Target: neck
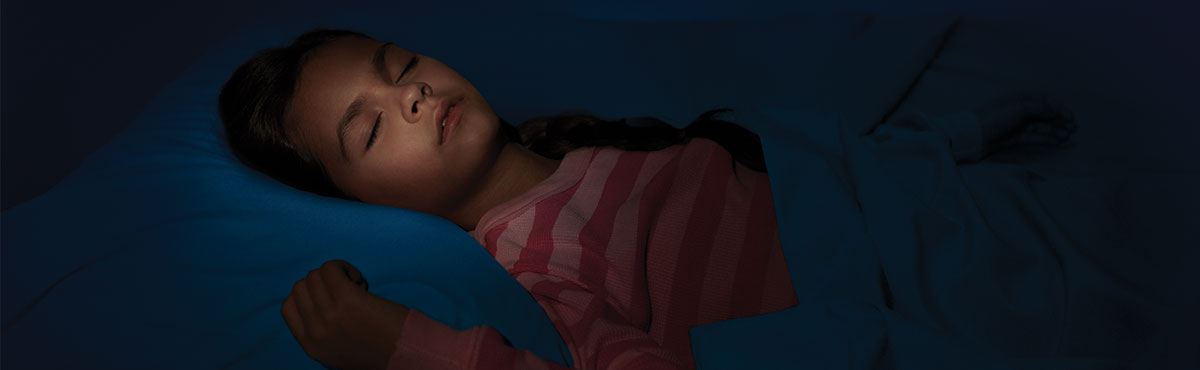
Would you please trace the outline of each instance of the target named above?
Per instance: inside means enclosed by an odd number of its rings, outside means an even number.
[[[448,219],[468,231],[474,230],[484,215],[492,209],[528,191],[534,186],[548,178],[554,173],[561,161],[545,158],[517,144],[507,143],[502,149],[493,166],[479,183],[480,185],[470,198],[451,215]]]

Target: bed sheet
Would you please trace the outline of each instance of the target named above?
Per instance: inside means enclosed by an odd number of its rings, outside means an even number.
[[[1151,24],[1137,14],[1104,12],[1093,14],[1052,14],[1018,18],[964,17],[955,22],[924,68],[909,76],[912,85],[896,96],[895,108],[867,126],[841,115],[786,108],[765,108],[752,120],[772,123],[762,128],[783,239],[800,306],[777,313],[693,328],[693,345],[700,368],[1121,368],[1196,368],[1200,297],[1193,285],[1200,277],[1191,264],[1200,259],[1200,194],[1200,168],[1194,163],[1197,123],[1190,112],[1196,71],[1188,66],[1197,51],[1166,43],[1172,24]],[[920,113],[935,117],[967,109],[999,97],[1024,93],[1045,94],[1074,112],[1080,128],[1070,146],[1053,150],[1009,150],[976,163],[954,163],[947,138],[935,130],[915,131],[896,124]]]

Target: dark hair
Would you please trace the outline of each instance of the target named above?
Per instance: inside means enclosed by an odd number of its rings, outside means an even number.
[[[349,37],[370,38],[364,34],[352,31],[320,29],[304,33],[289,46],[262,50],[240,66],[223,86],[218,99],[220,117],[226,130],[226,137],[234,154],[247,165],[293,187],[323,195],[343,198],[347,197],[331,180],[320,161],[310,152],[294,144],[289,135],[284,119],[302,69],[315,50],[335,40]]]
[[[713,140],[726,149],[738,163],[757,171],[767,172],[759,136],[739,125],[716,118],[718,114],[730,111],[730,109],[714,109],[703,113],[685,128],[676,128],[659,119],[650,117],[640,117],[628,119],[606,120],[587,114],[568,114],[535,118],[527,121],[518,128],[520,143],[539,155],[554,159],[560,159],[568,152],[581,147],[608,146],[631,151],[651,151],[663,149],[673,145],[685,143],[692,138],[704,138]]]
[[[336,186],[318,159],[304,148],[295,145],[288,133],[284,118],[302,69],[315,50],[333,41],[348,37],[370,38],[364,34],[352,31],[319,29],[304,33],[288,46],[262,50],[240,66],[223,86],[218,99],[220,115],[231,150],[239,160],[251,167],[293,187],[322,195],[343,198],[350,198]],[[534,118],[517,127],[501,120],[501,133],[509,142],[516,142],[545,157],[560,159],[568,152],[581,147],[610,146],[633,151],[652,151],[683,143],[694,137],[708,138],[717,142],[732,154],[735,160],[750,168],[766,172],[759,137],[741,126],[714,118],[728,109],[707,111],[685,128],[680,129],[654,118],[607,120],[586,114],[567,114]]]

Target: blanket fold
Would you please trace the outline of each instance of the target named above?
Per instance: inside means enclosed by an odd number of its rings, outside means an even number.
[[[1196,251],[1176,244],[1148,245],[1138,243],[1154,239],[1143,230],[1116,240],[1078,239],[1075,234],[1081,221],[1101,227],[1117,226],[1096,218],[1068,219],[1045,198],[1045,184],[1054,184],[1058,177],[1010,164],[957,165],[948,132],[937,128],[971,121],[934,123],[952,116],[885,125],[871,135],[859,136],[833,115],[787,110],[764,110],[759,119],[793,124],[772,124],[779,129],[763,135],[785,253],[801,305],[781,312],[692,328],[693,349],[701,368],[879,368],[922,369],[995,367],[1004,368],[1089,368],[1168,367],[1195,362],[1180,346],[1151,346],[1162,337],[1195,343],[1178,325],[1195,328],[1195,319],[1182,313],[1195,311],[1197,292],[1176,290],[1180,276],[1196,277],[1177,260],[1196,256]],[[1152,232],[1186,238],[1187,208],[1152,207],[1145,209],[1115,209],[1102,213],[1169,220],[1179,228],[1157,228]],[[1181,192],[1172,200],[1193,206],[1200,205],[1199,197]],[[1194,176],[1180,175],[1161,184],[1199,184]],[[1112,202],[1114,194],[1100,191],[1092,202]],[[1140,193],[1117,192],[1140,199],[1155,200]],[[1101,182],[1087,188],[1106,188]]]

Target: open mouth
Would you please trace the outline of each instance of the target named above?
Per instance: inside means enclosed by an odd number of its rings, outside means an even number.
[[[445,112],[443,112],[439,128],[439,144],[444,143],[461,117],[461,112],[462,100],[456,100],[448,105]]]
[[[447,121],[449,118],[449,113],[454,110],[453,109],[456,105],[452,104],[447,107],[446,111],[442,114],[442,119],[440,123],[440,127],[443,132],[444,132],[446,125]]]

